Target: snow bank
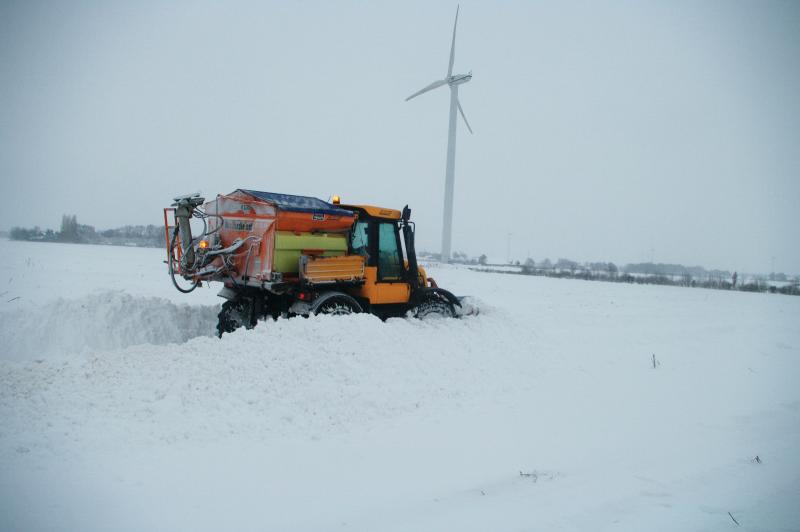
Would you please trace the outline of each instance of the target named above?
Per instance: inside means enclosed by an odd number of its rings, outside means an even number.
[[[478,316],[432,320],[394,319],[383,322],[369,315],[280,320],[218,338],[212,337],[217,300],[212,289],[184,296],[173,290],[154,251],[41,245],[11,247],[19,253],[0,264],[0,280],[12,291],[0,300],[0,327],[4,340],[0,362],[0,530],[461,530],[728,530],[735,527],[728,511],[748,530],[796,530],[800,513],[795,501],[800,490],[800,387],[800,298],[685,288],[600,283],[473,272],[452,266],[429,268],[441,287],[485,301]],[[45,251],[63,255],[63,261],[46,261]],[[124,278],[126,292],[114,291]]]
[[[185,342],[190,338],[213,335],[220,306],[194,306],[176,304],[162,298],[148,297],[136,297],[120,291],[93,294],[75,299],[58,299],[48,304],[21,305],[17,308],[0,309],[0,335],[4,340],[0,358],[10,360],[38,359],[101,350],[113,350],[141,344],[160,345]]]
[[[485,316],[459,319],[392,319],[384,322],[371,315],[282,319],[260,323],[254,330],[239,330],[220,339],[199,337],[178,345],[145,345],[143,339],[162,343],[177,338],[169,333],[180,320],[191,326],[180,329],[184,335],[203,335],[203,319],[191,317],[198,308],[181,308],[171,320],[167,314],[176,310],[163,303],[155,316],[148,315],[142,323],[142,312],[128,313],[127,324],[114,325],[121,340],[143,344],[122,349],[93,352],[84,357],[45,359],[10,368],[1,375],[0,412],[17,437],[0,437],[1,452],[22,448],[61,453],[65,430],[71,442],[87,447],[113,448],[119,441],[174,442],[188,439],[203,441],[224,439],[236,434],[254,438],[291,434],[318,436],[376,422],[428,406],[431,402],[444,399],[468,403],[489,389],[508,386],[509,380],[521,378],[519,357],[531,358],[521,334],[510,344],[498,335],[501,321]],[[63,335],[77,347],[104,327],[101,323],[84,335]],[[148,314],[155,302],[145,300],[138,306]],[[155,332],[141,331],[149,322]],[[503,347],[501,354],[490,355],[496,347]],[[123,304],[137,300],[119,296]],[[47,348],[55,349],[55,342],[45,342]],[[64,304],[82,308],[78,302]]]

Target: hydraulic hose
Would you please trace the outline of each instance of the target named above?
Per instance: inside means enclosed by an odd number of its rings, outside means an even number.
[[[201,283],[200,281],[195,281],[191,287],[187,289],[179,286],[175,277],[174,266],[174,249],[179,231],[178,227],[176,226],[171,239],[170,244],[168,258],[168,265],[171,281],[177,290],[183,293],[189,293],[196,289]]]

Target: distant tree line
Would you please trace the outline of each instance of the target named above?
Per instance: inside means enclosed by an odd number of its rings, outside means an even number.
[[[465,252],[456,251],[452,253],[450,262],[459,264],[476,265],[486,265],[488,260],[485,254],[478,257],[469,257]],[[441,253],[431,252],[422,250],[417,252],[417,257],[425,259],[439,261],[441,258]]]
[[[768,277],[748,276],[742,281],[737,280],[738,274],[723,270],[708,270],[699,266],[688,267],[677,264],[662,264],[648,263],[628,264],[620,268],[611,262],[579,262],[560,257],[555,263],[546,258],[538,263],[529,258],[523,263],[515,262],[510,266],[519,266],[519,270],[509,270],[507,265],[490,265],[483,263],[474,270],[527,275],[533,275],[562,278],[643,284],[650,284],[761,292],[778,293],[792,295],[800,295],[800,277],[791,279],[783,273],[772,273]],[[778,286],[767,281],[784,283]],[[492,266],[505,266],[502,270]]]
[[[78,223],[76,215],[64,215],[62,218],[61,226],[59,231],[54,231],[50,229],[43,230],[36,225],[32,228],[12,227],[9,233],[9,238],[13,240],[51,242],[98,244],[146,247],[165,247],[165,236],[163,227],[154,225],[127,225],[119,228],[97,231],[93,226]]]
[[[707,270],[700,266],[687,267],[679,264],[673,264],[653,263],[648,262],[644,263],[627,264],[624,268],[624,272],[634,274],[677,276],[690,276],[694,278],[719,277],[732,277],[732,272],[725,270]]]

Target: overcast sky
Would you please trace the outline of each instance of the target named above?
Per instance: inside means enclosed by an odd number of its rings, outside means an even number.
[[[404,97],[446,74],[455,2],[27,2],[0,2],[0,191],[6,207],[0,211],[0,230],[16,225],[58,228],[62,213],[76,213],[80,222],[102,228],[160,222],[161,208],[175,195],[199,190],[209,197],[241,188],[318,196],[399,208],[408,203],[417,222],[418,249],[440,249],[449,92],[445,87],[404,103]],[[453,250],[505,259],[509,232],[513,258],[670,262],[746,271],[778,270],[800,273],[800,2],[463,2],[459,22],[454,71],[475,76],[460,89],[460,98],[475,135],[458,123]]]

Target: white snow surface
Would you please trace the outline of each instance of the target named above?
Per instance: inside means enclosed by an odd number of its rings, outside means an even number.
[[[429,275],[456,294],[475,296],[481,314],[460,319],[393,319],[383,322],[369,315],[280,320],[218,338],[213,336],[219,303],[214,286],[184,296],[173,289],[165,272],[162,250],[1,241],[7,251],[0,278],[0,530],[310,530],[800,530],[800,297],[480,273],[454,267],[427,264]]]

